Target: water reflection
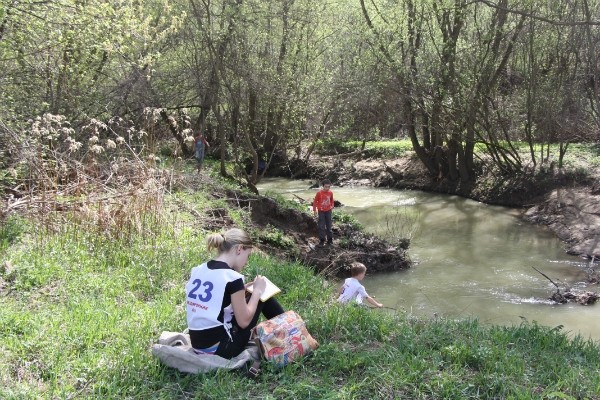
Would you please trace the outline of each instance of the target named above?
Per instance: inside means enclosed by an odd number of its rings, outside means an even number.
[[[364,225],[367,230],[390,239],[413,235],[409,254],[416,265],[411,270],[393,273],[368,275],[364,282],[368,292],[387,306],[405,310],[426,318],[435,314],[450,317],[476,317],[483,322],[498,324],[518,324],[524,320],[533,321],[552,327],[563,325],[567,331],[600,340],[600,306],[554,305],[546,300],[555,289],[552,283],[535,271],[534,267],[545,273],[555,282],[566,283],[575,288],[586,289],[586,261],[566,254],[559,240],[542,227],[529,225],[520,220],[518,210],[487,205],[459,197],[411,191],[357,187],[333,187],[334,197],[345,205],[344,211],[351,213]],[[297,196],[310,202],[317,189],[308,189],[310,181],[267,179],[258,186],[261,191],[268,190],[292,197]],[[598,290],[595,286],[588,290]]]

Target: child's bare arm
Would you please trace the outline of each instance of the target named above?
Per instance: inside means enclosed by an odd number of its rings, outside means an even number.
[[[369,303],[376,307],[381,308],[383,307],[383,304],[378,302],[370,296],[367,296],[366,299]]]

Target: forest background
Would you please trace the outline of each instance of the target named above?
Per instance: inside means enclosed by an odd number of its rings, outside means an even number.
[[[598,142],[600,127],[600,2],[593,0],[561,1],[517,0],[406,0],[395,2],[367,0],[312,1],[302,0],[257,1],[253,0],[103,1],[64,0],[47,2],[13,0],[0,6],[0,185],[13,188],[18,180],[52,168],[51,182],[73,179],[82,165],[101,164],[117,170],[130,155],[154,162],[165,156],[191,156],[194,132],[204,131],[221,161],[221,173],[226,175],[226,160],[236,167],[233,174],[252,188],[260,178],[258,160],[294,166],[307,164],[319,140],[374,140],[382,138],[409,138],[417,156],[431,176],[465,186],[472,184],[483,169],[497,171],[500,176],[529,173],[548,165],[560,167],[570,142]]]

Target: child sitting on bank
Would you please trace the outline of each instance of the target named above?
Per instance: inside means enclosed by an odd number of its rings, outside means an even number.
[[[365,265],[359,262],[353,262],[351,265],[351,273],[352,277],[346,279],[338,293],[338,302],[345,304],[353,300],[355,300],[358,304],[362,304],[363,300],[364,299],[375,307],[382,308],[384,305],[378,302],[370,296],[369,296],[364,287],[360,282],[364,279],[367,269]]]

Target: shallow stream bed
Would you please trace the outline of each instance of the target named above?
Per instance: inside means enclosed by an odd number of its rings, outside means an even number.
[[[409,253],[415,264],[410,270],[392,273],[368,274],[364,281],[367,291],[386,306],[407,311],[421,317],[443,316],[453,318],[477,318],[483,323],[510,325],[528,321],[552,327],[563,326],[563,331],[600,341],[600,304],[585,306],[577,304],[554,304],[546,299],[555,291],[554,285],[533,268],[537,269],[559,284],[572,286],[573,291],[581,290],[600,291],[599,286],[586,284],[588,261],[565,253],[561,242],[543,227],[530,225],[519,218],[519,210],[488,205],[459,197],[415,191],[403,191],[365,187],[334,187],[334,198],[344,204],[343,211],[354,215],[368,231],[390,239],[411,237]],[[309,189],[311,181],[275,178],[263,180],[259,186],[261,193],[269,191],[291,198],[300,197],[310,202],[318,189]]]

